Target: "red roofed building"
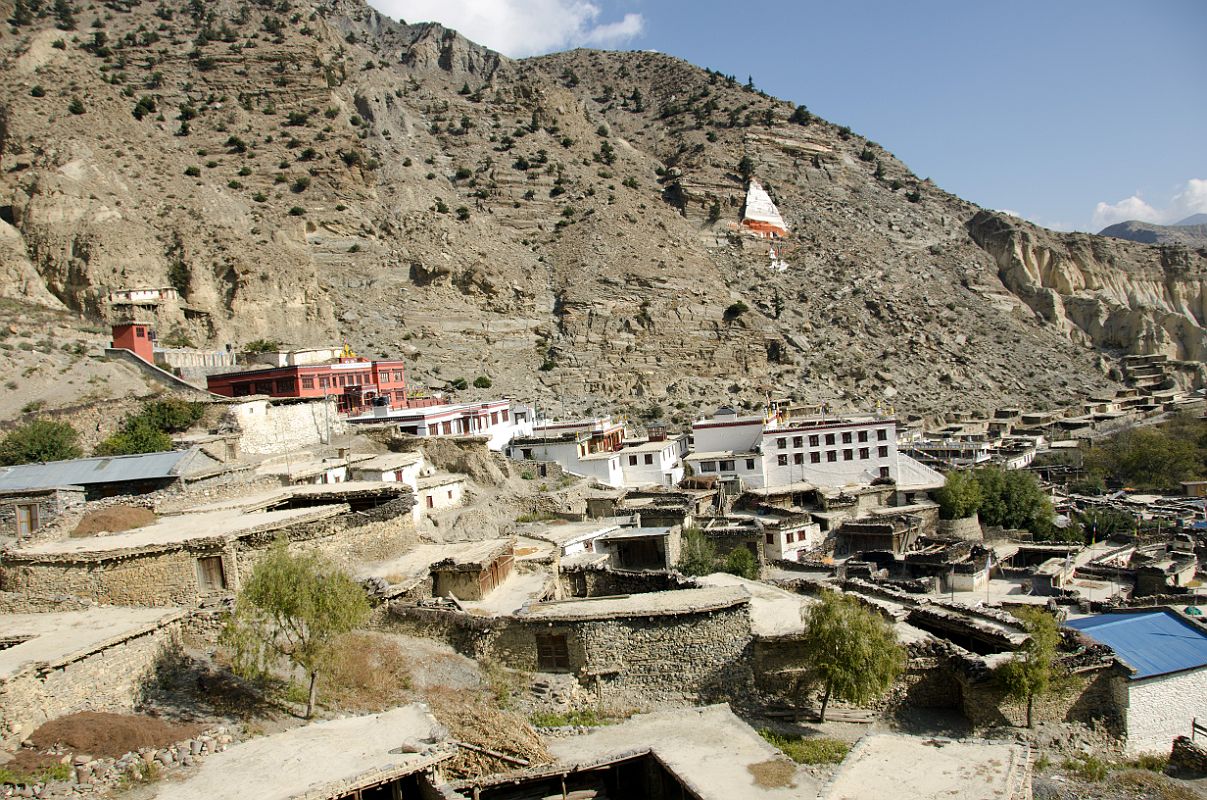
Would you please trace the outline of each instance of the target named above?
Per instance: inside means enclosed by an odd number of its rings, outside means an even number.
[[[340,412],[358,413],[375,406],[387,406],[396,409],[431,405],[438,402],[435,398],[407,398],[403,360],[388,360],[372,361],[352,355],[345,350],[345,355],[329,363],[285,366],[207,376],[208,390],[221,396],[236,397],[259,395],[287,398],[318,398],[329,396],[337,399]]]

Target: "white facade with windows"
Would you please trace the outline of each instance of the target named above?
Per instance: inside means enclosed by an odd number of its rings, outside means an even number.
[[[681,455],[685,448],[686,436],[680,439],[646,442],[626,447],[618,451],[623,477],[623,485],[627,487],[647,486],[652,484],[667,487],[674,487],[685,476]]]
[[[899,457],[896,445],[896,423],[894,419],[876,416],[854,417],[818,417],[792,420],[787,423],[775,416],[738,417],[731,409],[723,409],[711,419],[699,421],[693,425],[696,452],[686,459],[696,475],[717,475],[723,480],[740,478],[747,488],[768,488],[803,482],[820,487],[837,487],[869,484],[879,478],[898,479]]]
[[[376,407],[370,413],[348,418],[350,423],[392,423],[397,425],[399,432],[420,437],[457,435],[486,437],[490,450],[503,451],[514,438],[533,435],[533,413],[531,408],[505,400],[487,402],[429,406],[416,408],[396,409]]]

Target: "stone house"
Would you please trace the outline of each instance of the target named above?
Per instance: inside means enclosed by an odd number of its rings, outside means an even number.
[[[482,543],[468,551],[463,550],[430,565],[429,569],[433,580],[433,595],[443,597],[454,596],[460,600],[480,600],[486,597],[505,581],[512,571],[515,557],[515,540],[492,540]]]
[[[652,707],[662,703],[691,704],[717,697],[732,698],[751,684],[748,652],[752,637],[749,594],[741,587],[725,586],[533,603],[516,614],[485,617],[395,603],[390,607],[393,625],[444,640],[469,657],[493,659],[511,668],[534,672],[571,673],[587,688],[595,692],[601,707],[619,710]]]
[[[87,458],[4,467],[0,467],[0,492],[35,489],[49,489],[63,487],[82,487],[88,500],[114,496],[143,494],[182,484],[193,485],[205,481],[220,481],[228,470],[218,461],[196,448],[182,450],[121,456]]]
[[[1110,647],[1126,670],[1126,676],[1117,678],[1124,696],[1126,749],[1131,753],[1168,752],[1173,737],[1186,734],[1193,719],[1207,719],[1207,625],[1172,608],[1141,609],[1096,615],[1070,621],[1067,625],[1099,643]]]
[[[411,501],[408,496],[351,515],[347,503],[327,503],[275,510],[248,511],[235,507],[165,517],[148,526],[113,534],[39,542],[5,550],[0,565],[0,585],[4,590],[37,594],[68,594],[101,602],[138,606],[174,605],[191,606],[223,600],[237,591],[259,557],[279,538],[286,538],[293,548],[317,550],[345,562],[367,557],[383,557],[412,542],[414,531],[408,515]]]
[[[16,489],[0,492],[0,535],[13,536],[20,540],[30,537],[34,532],[50,523],[66,512],[82,507],[85,502],[85,491],[83,487],[68,486],[33,489]]]
[[[45,721],[80,711],[129,712],[133,710],[144,680],[150,676],[160,655],[179,641],[181,621],[186,611],[169,608],[124,608],[107,607],[57,613],[0,614],[0,732],[0,743],[14,746]]]

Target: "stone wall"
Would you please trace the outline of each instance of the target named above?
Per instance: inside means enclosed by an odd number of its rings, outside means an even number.
[[[1185,736],[1179,736],[1174,739],[1169,760],[1169,772],[1175,776],[1194,777],[1207,777],[1207,748]]]
[[[17,506],[36,505],[37,529],[43,528],[65,513],[82,508],[85,502],[85,493],[82,488],[66,487],[51,490],[31,491],[27,494],[7,493],[0,499],[0,535],[17,536]]]
[[[1128,714],[1127,690],[1123,676],[1113,668],[1108,667],[1072,676],[1069,686],[1061,691],[1034,701],[1033,714],[1035,722],[1074,722],[1101,727],[1120,740],[1125,736]],[[1001,725],[1026,726],[1026,702],[1009,699],[1001,687],[989,674],[973,680],[957,675],[960,680],[962,712],[976,727],[992,727]]]
[[[619,570],[603,567],[563,567],[558,575],[563,597],[596,597],[613,595],[646,593],[699,587],[697,582],[676,572],[666,571],[633,571]]]
[[[750,658],[751,622],[746,603],[717,610],[667,615],[566,621],[531,621],[518,617],[479,618],[455,612],[393,605],[389,625],[393,627],[443,640],[463,654],[476,659],[494,660],[510,668],[531,672],[541,671],[537,656],[536,634],[565,634],[569,653],[569,669],[587,689],[595,691],[601,708],[616,712],[650,709],[665,704],[679,705],[738,700],[747,696],[753,684]]]
[[[215,537],[195,540],[176,547],[118,555],[104,554],[94,558],[79,556],[13,562],[11,556],[0,569],[0,590],[28,594],[66,594],[110,604],[138,606],[184,605],[192,606],[223,598],[238,590],[257,562],[280,536],[287,539],[291,549],[301,551],[315,550],[345,565],[392,558],[418,542],[409,514],[410,497],[388,503],[366,512],[285,527],[277,531],[253,534],[239,539]],[[203,591],[198,568],[198,558],[221,556],[227,590]]]
[[[974,513],[972,516],[960,519],[947,520],[939,519],[937,523],[937,536],[944,538],[952,538],[967,541],[982,541],[984,536],[978,516]]]
[[[273,403],[266,400],[251,400],[231,405],[224,422],[233,425],[241,432],[240,451],[246,454],[267,454],[287,452],[327,443],[328,427],[334,437],[346,432],[346,422],[337,412],[335,401],[318,400],[286,403]]]
[[[82,711],[131,712],[138,699],[144,683],[152,674],[160,656],[180,641],[180,622],[174,622],[140,635],[115,643],[81,659],[47,671],[28,669],[0,684],[0,743],[9,746],[15,745],[42,723],[64,715]]]

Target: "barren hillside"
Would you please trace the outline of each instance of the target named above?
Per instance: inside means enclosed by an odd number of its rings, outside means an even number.
[[[1199,360],[1204,348],[1204,252],[1053,233],[980,209],[918,178],[880,146],[724,77],[660,54],[578,51],[513,62],[437,25],[398,25],[356,0],[162,3],[127,0],[75,4],[72,15],[26,0],[0,38],[0,295],[81,313],[93,324],[103,321],[112,289],[175,285],[184,299],[160,310],[160,336],[201,345],[271,338],[299,346],[346,339],[368,356],[405,354],[414,381],[437,387],[454,378],[489,375],[494,388],[551,408],[690,413],[721,402],[755,403],[768,392],[865,407],[881,400],[913,414],[1017,403],[1048,407],[1111,385],[1112,358],[1126,352],[1159,352]],[[767,243],[738,234],[746,172],[767,185],[794,233],[783,246],[786,271],[771,270]]]

